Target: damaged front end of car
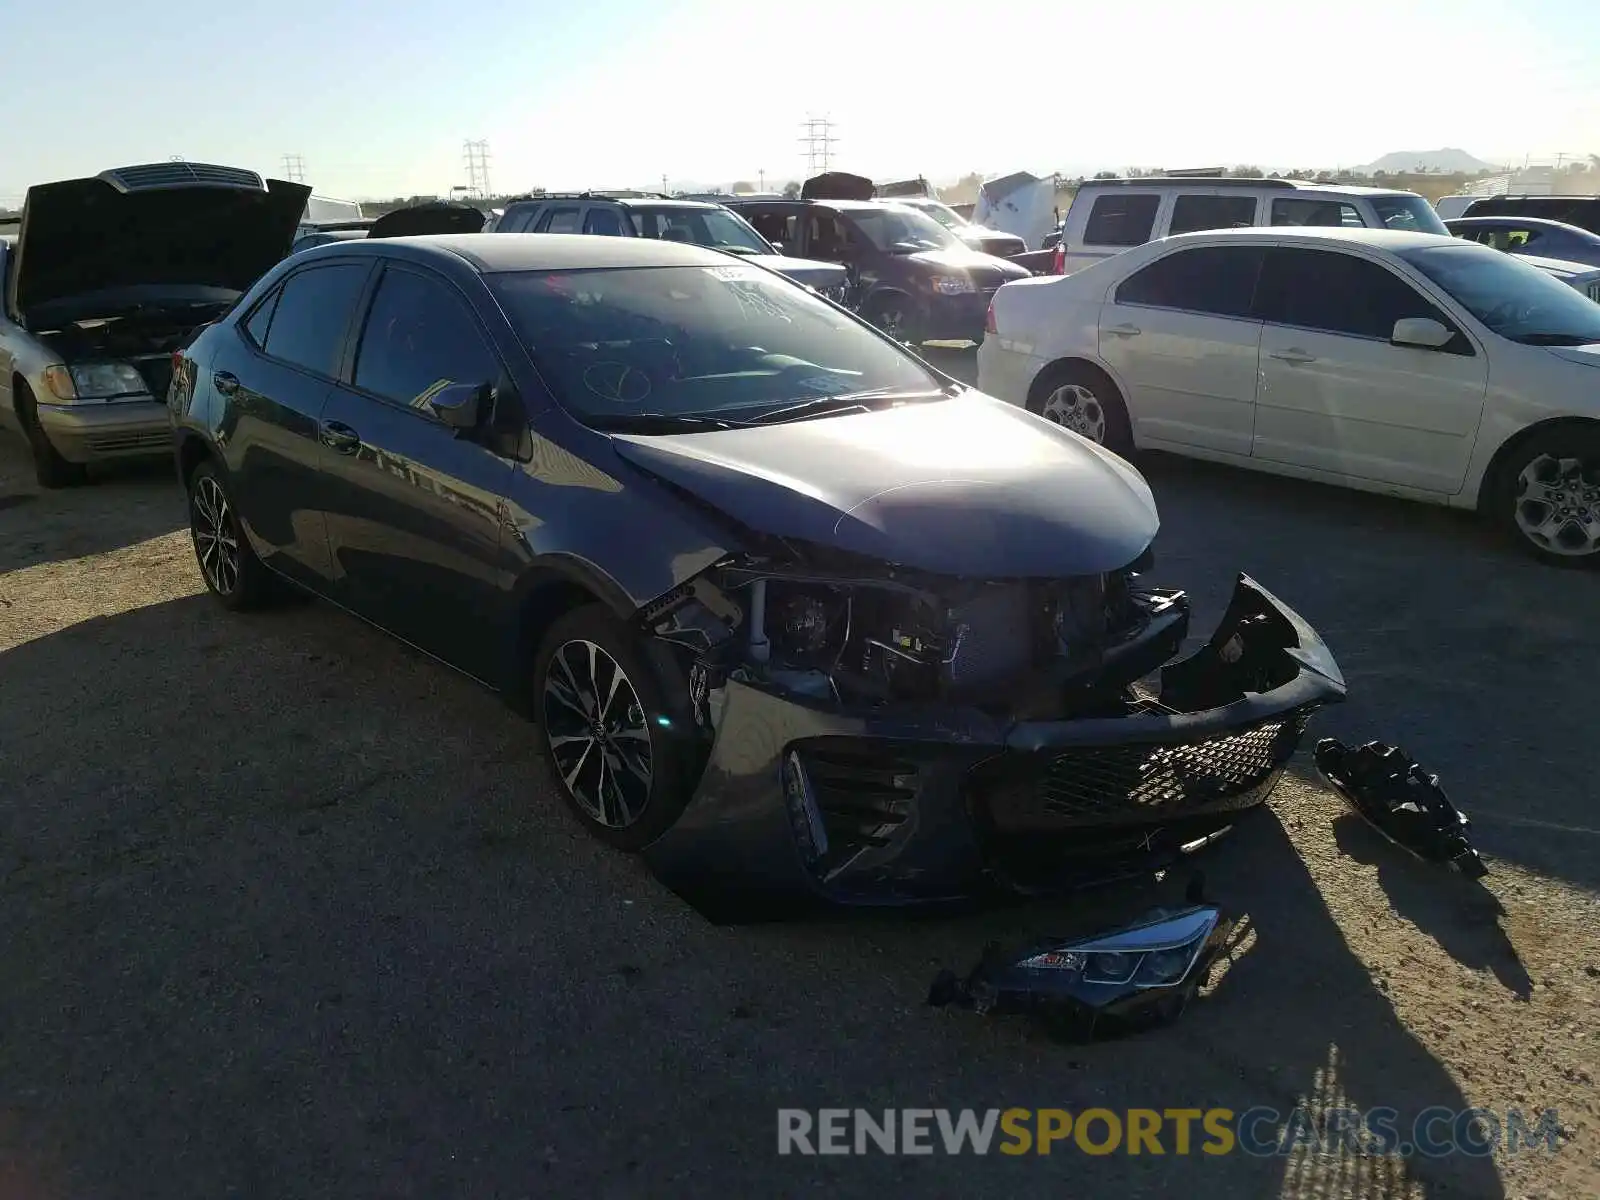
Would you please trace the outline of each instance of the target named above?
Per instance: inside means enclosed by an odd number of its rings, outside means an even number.
[[[1195,653],[1173,663],[1189,632],[1190,602],[1185,593],[1145,584],[1149,552],[1118,570],[1077,578],[980,580],[937,576],[791,540],[761,539],[762,550],[733,555],[639,610],[641,631],[672,646],[684,662],[698,735],[708,749],[698,787],[676,825],[644,851],[660,880],[715,921],[772,919],[817,905],[869,906],[949,903],[994,894],[1043,894],[1161,867],[1229,827],[1242,811],[1262,803],[1295,749],[1312,710],[1344,698],[1344,682],[1326,646],[1300,617],[1243,574],[1215,636]]]

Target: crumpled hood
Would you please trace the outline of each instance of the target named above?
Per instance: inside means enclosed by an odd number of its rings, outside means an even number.
[[[975,391],[953,400],[751,428],[663,435],[615,435],[615,450],[629,462],[683,489],[758,532],[804,540],[934,573],[985,578],[1054,578],[1101,573],[1128,565],[1148,547],[1160,524],[1150,488],[1133,468],[1114,454],[1032,415]]]
[[[172,162],[113,169],[94,177],[36,185],[26,195],[14,266],[7,284],[11,307],[25,319],[40,306],[90,293],[140,286],[208,287],[243,292],[289,251],[311,190],[303,185],[261,178],[252,171],[200,163]]]
[[[968,275],[980,283],[1031,277],[1031,272],[1006,260],[972,249],[963,247],[937,251],[923,251],[905,256],[909,260],[925,265],[932,271]]]
[[[1575,347],[1547,347],[1548,352],[1567,361],[1590,367],[1600,368],[1600,342]]]
[[[844,267],[838,264],[779,255],[751,255],[743,257],[748,261],[779,273],[798,282],[821,289],[841,283],[847,279],[848,273]]]

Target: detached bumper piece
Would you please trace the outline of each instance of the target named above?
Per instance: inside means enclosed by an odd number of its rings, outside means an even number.
[[[1249,578],[1240,575],[1228,610],[1210,642],[1160,671],[1157,686],[1119,684],[1091,715],[1031,721],[991,706],[899,703],[851,709],[733,679],[711,693],[715,740],[697,792],[674,827],[643,852],[660,880],[715,922],[772,920],[823,907],[938,905],[1061,891],[1169,868],[1265,800],[1294,752],[1313,710],[1345,698],[1345,682],[1325,645],[1304,620]],[[1188,624],[1188,598],[1163,592],[1161,614],[1142,639],[1104,655],[1098,674],[1132,682],[1157,670],[1181,646]]]
[[[1227,947],[1238,920],[1214,905],[1197,903],[1177,910],[1154,910],[1135,922],[1085,939],[1050,941],[1009,957],[991,945],[978,965],[963,979],[945,970],[933,982],[927,1003],[934,1006],[955,1006],[982,1012],[1035,1014],[1047,1020],[1058,1034],[1077,1039],[1149,1029],[1175,1020],[1208,980],[1214,963]]]
[[[1314,757],[1320,774],[1351,807],[1389,840],[1421,860],[1450,867],[1471,879],[1482,878],[1488,871],[1470,840],[1470,821],[1447,798],[1436,775],[1428,773],[1399,748],[1375,741],[1353,749],[1335,738],[1319,740]]]

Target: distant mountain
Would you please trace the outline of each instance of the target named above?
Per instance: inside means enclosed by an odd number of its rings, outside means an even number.
[[[1392,152],[1359,169],[1364,173],[1402,173],[1427,172],[1468,174],[1496,170],[1495,165],[1485,162],[1459,148],[1446,148],[1430,151],[1410,151]]]

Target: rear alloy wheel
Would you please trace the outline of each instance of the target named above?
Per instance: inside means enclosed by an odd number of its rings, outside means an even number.
[[[1133,453],[1133,445],[1128,416],[1121,397],[1113,383],[1096,369],[1083,364],[1066,364],[1046,370],[1033,386],[1029,409],[1055,424],[1127,458]]]
[[[272,578],[255,555],[244,535],[223,476],[215,464],[203,461],[189,478],[189,503],[192,539],[197,561],[208,590],[227,608],[238,611],[259,607],[276,595]]]
[[[575,814],[592,834],[611,845],[631,852],[641,849],[673,824],[687,802],[683,751],[674,732],[674,722],[666,716],[660,679],[630,631],[602,605],[591,605],[567,614],[552,625],[537,654],[535,664],[537,709],[552,779]]]
[[[1511,522],[1526,546],[1542,559],[1567,565],[1600,563],[1600,438],[1581,438],[1584,445],[1555,446],[1555,438],[1539,438],[1517,457],[1518,466],[1504,501],[1509,505]]]

